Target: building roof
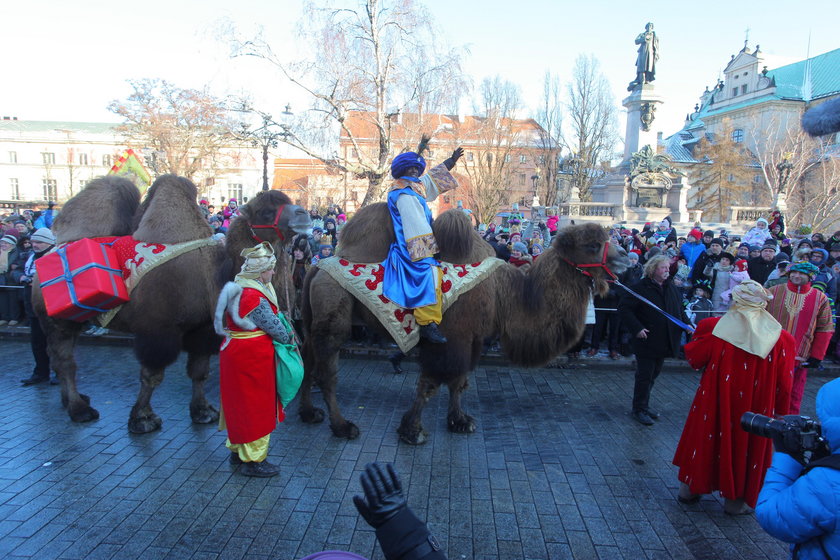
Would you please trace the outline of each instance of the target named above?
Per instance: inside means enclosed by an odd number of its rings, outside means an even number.
[[[805,79],[806,70],[809,62],[812,86],[811,99],[817,99],[840,93],[840,48],[834,50],[813,57],[809,59],[787,65],[768,71],[767,76],[774,79],[776,87],[776,96],[785,99],[803,100],[802,86]]]
[[[30,132],[73,131],[91,133],[116,133],[115,129],[120,123],[82,122],[60,121],[41,121],[19,120],[0,120],[0,131],[17,132],[21,133]]]

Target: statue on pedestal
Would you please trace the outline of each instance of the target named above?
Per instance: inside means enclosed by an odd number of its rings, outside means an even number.
[[[645,31],[637,36],[635,43],[639,45],[636,63],[636,79],[628,85],[628,91],[632,91],[639,86],[654,81],[655,77],[655,66],[659,56],[659,40],[654,31],[652,23],[648,23],[645,27]]]

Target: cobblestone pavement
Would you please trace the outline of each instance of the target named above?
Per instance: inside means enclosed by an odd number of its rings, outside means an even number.
[[[382,558],[371,529],[359,517],[350,498],[360,491],[358,477],[366,462],[393,461],[404,478],[408,502],[442,542],[451,559],[631,558],[786,559],[786,546],[764,534],[752,516],[726,517],[719,498],[708,496],[690,507],[676,502],[676,469],[670,463],[699,374],[666,370],[655,386],[651,403],[663,416],[653,428],[642,427],[628,417],[633,375],[626,361],[611,368],[522,370],[496,364],[478,368],[464,400],[465,409],[476,417],[479,427],[474,435],[457,435],[446,432],[446,394],[434,397],[423,416],[431,442],[417,448],[398,443],[395,430],[412,397],[418,366],[407,361],[405,375],[393,375],[386,360],[342,360],[339,393],[344,413],[362,429],[361,438],[349,442],[333,438],[327,425],[305,425],[297,420],[295,403],[272,437],[270,459],[282,467],[281,477],[248,480],[228,465],[223,435],[212,426],[192,425],[188,412],[190,390],[182,357],[156,392],[152,403],[164,422],[162,431],[140,436],[127,433],[126,422],[136,395],[138,370],[129,347],[85,346],[79,347],[81,390],[89,395],[102,418],[89,424],[72,424],[61,407],[58,386],[21,387],[17,381],[30,373],[31,359],[28,343],[3,339],[0,375],[0,558],[205,558],[294,559],[322,549],[344,549],[372,558]],[[829,377],[811,377],[802,413],[813,413],[814,393]],[[219,401],[216,370],[208,391],[214,403]]]

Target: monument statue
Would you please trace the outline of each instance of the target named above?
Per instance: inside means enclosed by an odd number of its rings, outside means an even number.
[[[652,23],[647,23],[645,27],[645,31],[636,37],[635,44],[639,45],[636,63],[636,79],[628,85],[628,91],[632,91],[639,86],[654,81],[655,77],[655,66],[659,56],[659,40],[654,31]]]

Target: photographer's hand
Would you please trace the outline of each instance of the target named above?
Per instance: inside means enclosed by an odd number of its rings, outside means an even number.
[[[775,451],[787,454],[801,464],[806,465],[805,457],[795,430],[787,429],[780,432],[774,432],[773,439]]]
[[[361,476],[361,483],[365,494],[364,498],[358,495],[353,497],[353,501],[359,512],[368,524],[377,529],[408,506],[402,494],[401,482],[392,465],[386,464],[387,473],[383,472],[382,468],[377,462],[366,466],[365,471]]]

